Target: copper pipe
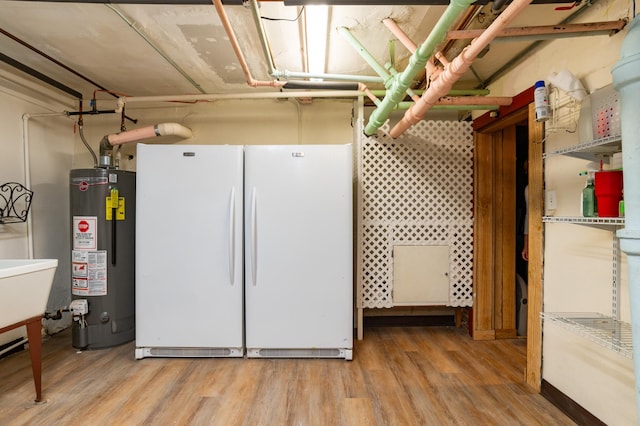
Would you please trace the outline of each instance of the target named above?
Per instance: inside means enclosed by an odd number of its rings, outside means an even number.
[[[468,8],[458,23],[457,23],[452,31],[463,30],[469,27],[479,12],[482,10],[483,6],[477,5]],[[441,52],[445,54],[450,50],[454,43],[454,41],[452,40],[445,39],[445,45],[441,48]]]
[[[225,11],[221,0],[212,0],[215,8],[222,23],[234,51],[242,69],[248,85],[252,87],[273,87],[278,88],[282,87],[285,83],[280,81],[273,80],[267,81],[261,81],[255,80],[252,76],[247,63],[241,50],[237,39],[233,31],[231,24]]]
[[[368,87],[362,83],[358,83],[358,90],[364,92],[371,101],[376,105],[377,105],[381,102],[378,97],[376,97]]]
[[[480,53],[496,36],[504,28],[520,13],[530,4],[532,0],[514,0],[481,35],[472,41],[445,69],[423,94],[420,101],[408,109],[401,120],[391,129],[390,134],[391,138],[397,138],[412,125],[418,122],[435,103],[450,90],[453,85],[471,65]]]
[[[393,35],[397,37],[400,42],[413,54],[417,51],[417,46],[409,37],[398,25],[393,19],[389,18],[385,18],[383,22],[392,33]],[[426,64],[425,68],[428,79],[431,80],[435,79],[443,71],[442,67],[438,67],[430,58]]]
[[[502,97],[494,96],[496,97],[473,96],[465,96],[453,97],[445,96],[439,98],[435,104],[436,105],[497,105],[504,106],[512,104],[512,97]]]

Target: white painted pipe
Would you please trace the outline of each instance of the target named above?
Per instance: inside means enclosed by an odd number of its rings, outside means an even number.
[[[26,113],[22,115],[23,127],[23,136],[22,134],[23,149],[24,179],[25,183],[24,185],[27,189],[31,189],[30,155],[29,130],[29,121],[31,118],[40,117],[65,116],[65,113],[38,113],[32,114]],[[28,259],[33,259],[34,255],[33,226],[31,217],[33,216],[30,214],[27,215],[27,243]]]
[[[625,220],[625,228],[617,232],[620,242],[621,250],[627,254],[632,331],[633,355],[635,374],[635,391],[637,412],[640,413],[640,122],[637,115],[640,110],[640,14],[631,23],[627,34],[623,42],[619,61],[612,70],[614,88],[620,93],[621,101],[621,119],[624,178]]]
[[[257,92],[226,94],[179,95],[157,96],[123,97],[118,99],[116,112],[121,112],[125,104],[136,103],[165,102],[212,102],[222,100],[264,99],[295,98],[352,98],[362,96],[363,92],[357,90],[349,91],[334,90],[332,91],[299,91],[283,92],[279,91],[267,92]]]

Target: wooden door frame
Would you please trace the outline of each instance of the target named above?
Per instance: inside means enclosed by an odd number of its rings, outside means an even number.
[[[502,118],[488,120],[484,119],[474,122],[475,138],[489,140],[493,139],[493,134],[523,121],[528,123],[528,172],[529,258],[528,281],[527,354],[525,374],[526,383],[540,393],[542,358],[542,326],[540,315],[542,304],[543,229],[542,224],[543,202],[543,164],[542,160],[544,132],[544,124],[535,120],[535,107],[533,103],[533,87],[515,97],[512,109],[506,113],[500,114]],[[481,283],[493,282],[493,258],[481,254],[493,249],[493,239],[484,238],[474,231],[474,285],[473,338],[477,340],[496,339],[494,304],[495,286]],[[477,198],[477,187],[474,181],[474,229],[486,228],[491,229],[494,213],[488,203],[494,201]],[[478,167],[484,159],[474,159],[474,167]]]

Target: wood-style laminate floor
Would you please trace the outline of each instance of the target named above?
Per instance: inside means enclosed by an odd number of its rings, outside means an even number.
[[[79,352],[72,348],[69,330],[45,339],[43,343],[43,404],[34,404],[35,393],[27,350],[0,360],[0,425],[394,425],[574,425],[571,420],[523,382],[526,344],[525,340],[473,341],[464,330],[451,327],[391,327],[365,329],[364,341],[355,341],[354,361],[309,359],[172,359],[147,358],[135,361],[133,342],[109,349]]]

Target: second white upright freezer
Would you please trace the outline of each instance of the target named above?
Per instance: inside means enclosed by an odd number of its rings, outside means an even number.
[[[248,357],[330,357],[351,359],[353,342],[352,217],[352,145],[295,145],[263,146],[245,146],[245,289],[246,345]]]

